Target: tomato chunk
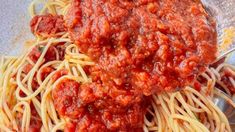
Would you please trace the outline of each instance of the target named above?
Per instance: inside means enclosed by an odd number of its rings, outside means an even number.
[[[36,35],[47,38],[50,37],[55,37],[56,35],[56,33],[63,32],[67,31],[66,30],[64,23],[63,16],[58,15],[54,16],[50,14],[46,14],[48,15],[38,15],[33,18],[30,23],[31,29],[32,32]]]

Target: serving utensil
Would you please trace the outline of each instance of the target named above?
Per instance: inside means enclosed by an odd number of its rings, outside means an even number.
[[[223,48],[220,48],[223,41],[224,34],[224,30],[233,27],[235,27],[235,0],[201,0],[202,3],[208,13],[216,19],[217,26],[217,30],[219,49],[219,56],[217,60],[213,63],[219,62],[218,61],[233,54],[235,50],[235,42],[230,44],[222,50],[221,49]],[[222,112],[224,112],[228,119],[233,131],[235,131],[235,110],[233,106],[224,98],[216,94],[213,98],[214,103],[220,108]],[[228,95],[219,89],[215,88],[216,92],[221,94],[235,102],[235,97],[232,97]],[[235,64],[235,56],[232,57],[227,59],[226,63]]]
[[[217,94],[219,93],[221,95],[230,99],[234,102],[235,102],[235,96],[232,97],[227,94],[221,90],[217,88],[215,88],[215,93],[218,93],[216,94],[215,94],[213,98],[213,102],[214,102],[216,106],[218,106],[221,111],[225,114],[228,119],[231,126],[232,130],[235,130],[235,109],[227,99],[222,97]],[[233,53],[234,53],[235,49],[235,47],[231,49],[226,51],[218,57],[218,58],[215,62],[215,63],[228,56]]]
[[[218,96],[216,93],[214,97],[213,96],[213,101],[225,115],[227,117],[232,130],[233,132],[235,129],[235,109],[226,99],[221,97],[222,96]],[[219,89],[216,88],[215,90],[224,96],[228,97],[229,98],[234,102],[235,102],[235,97],[231,97],[229,96],[225,93]]]
[[[213,102],[219,107],[221,111],[225,114],[229,121],[230,125],[234,125],[235,127],[235,109],[231,104],[231,103],[224,98],[215,94],[213,98]],[[226,97],[230,99],[234,102],[235,102],[235,98],[233,97],[228,96],[227,94],[220,90],[221,89],[216,88],[216,90],[215,88],[216,92],[221,94]]]

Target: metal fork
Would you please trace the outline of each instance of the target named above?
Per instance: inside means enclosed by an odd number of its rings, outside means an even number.
[[[213,101],[220,109],[226,116],[228,119],[231,126],[234,131],[235,129],[235,108],[225,99],[220,96],[219,97],[216,93],[214,97],[213,96]],[[223,54],[218,57],[217,61],[214,62],[216,62],[220,60],[221,59],[222,59],[230,54],[232,54],[235,50],[235,48],[233,48],[229,50]],[[221,94],[222,94],[230,99],[234,102],[235,102],[235,97],[232,97],[228,95],[219,89],[217,87],[215,90]]]
[[[217,23],[217,29],[218,39],[218,43],[221,44],[223,39],[223,33],[224,29],[226,29],[230,27],[235,27],[235,0],[201,0],[202,3],[205,8],[209,14],[215,18]],[[213,99],[214,103],[223,111],[228,118],[230,123],[233,130],[234,132],[235,130],[235,110],[225,99],[220,97],[220,96],[215,95]],[[218,59],[214,62],[216,62],[229,55],[235,51],[235,42],[228,47],[226,48],[229,50],[224,50],[220,51]],[[217,91],[231,99],[233,99],[232,98],[222,91],[218,89],[215,90]],[[235,58],[231,58],[233,59],[233,63],[235,63]],[[235,98],[233,101],[235,102]]]

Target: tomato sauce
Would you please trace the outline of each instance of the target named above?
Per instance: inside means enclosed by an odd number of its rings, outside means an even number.
[[[41,129],[42,125],[42,120],[41,122],[40,117],[37,112],[36,109],[32,103],[30,103],[31,112],[31,116],[34,117],[30,119],[30,125],[29,132],[37,132]]]
[[[59,69],[61,70],[56,71],[54,75],[53,75],[51,79],[53,80],[51,81],[55,81],[61,77],[68,74],[68,70],[64,69]]]
[[[143,119],[148,103],[148,96],[157,92],[168,91],[173,91],[188,85],[192,85],[197,75],[204,71],[206,67],[215,60],[217,48],[216,49],[217,38],[214,20],[207,14],[202,5],[197,1],[189,0],[110,0],[73,0],[65,18],[66,25],[73,41],[78,45],[81,52],[86,54],[97,64],[89,68],[89,72],[93,82],[85,84],[79,84],[70,80],[64,80],[54,89],[53,94],[54,103],[59,114],[71,118],[64,129],[67,131],[142,131]]]
[[[34,117],[30,119],[30,124],[28,132],[39,132],[42,126],[42,124],[41,119],[36,110],[32,102],[30,104],[31,113],[31,117]],[[23,116],[23,114],[19,112],[17,113],[16,114],[18,128],[22,128],[21,127]]]
[[[56,33],[63,32],[67,31],[66,30],[64,23],[63,16],[57,16],[59,15],[54,16],[50,14],[45,14],[47,15],[38,15],[34,17],[33,18],[30,23],[31,30],[35,35],[40,36],[45,38],[52,37],[56,37]]]
[[[41,73],[41,80],[44,81],[50,73],[52,73],[55,69],[51,67],[46,67],[42,68],[40,75]]]
[[[61,116],[65,116],[70,118],[72,122],[68,122],[64,130],[68,132],[81,131],[114,131],[121,130],[126,131],[124,130],[135,131],[142,131],[143,121],[143,116],[145,112],[148,102],[144,102],[144,100],[139,100],[139,101],[124,107],[117,103],[113,101],[113,99],[105,95],[105,90],[101,85],[97,84],[85,84],[81,85],[77,82],[69,79],[65,79],[59,83],[53,91],[52,96],[54,100],[55,107],[58,112]]]
[[[28,57],[35,63],[37,62],[40,57],[42,52],[43,52],[45,45],[40,45],[42,46],[35,46],[29,54]],[[47,51],[44,57],[45,61],[45,63],[51,61],[58,59],[56,57],[56,50],[60,51],[59,50],[61,49],[57,49],[53,46],[50,46]]]
[[[235,88],[231,81],[230,80],[231,77],[231,80],[235,80],[235,72],[230,69],[226,68],[224,69],[223,70],[221,75],[222,77],[221,78],[221,82],[230,90],[231,94],[234,94],[235,92]]]
[[[216,57],[216,36],[215,23],[208,15],[200,3],[192,0],[184,0],[180,1],[176,0],[139,0],[133,1],[121,0],[123,1],[113,0],[109,1],[103,0],[83,1],[77,0],[73,0],[72,4],[65,19],[70,35],[77,44],[82,52],[88,54],[97,64],[95,70],[100,72],[95,72],[93,75],[98,77],[104,83],[111,81],[116,85],[125,89],[129,89],[149,95],[157,91],[173,90],[178,87],[182,87],[189,84],[197,75],[203,71],[205,67],[213,61]],[[105,79],[110,78],[107,80],[102,80]]]
[[[42,52],[43,52],[44,48],[45,45],[40,45],[42,46],[35,46],[31,51],[28,56],[31,61],[35,63],[37,63],[37,62],[40,57]],[[47,51],[44,57],[44,62],[43,64],[47,63],[47,62],[56,60],[57,59],[56,56],[56,50],[60,52],[63,52],[59,50],[63,50],[61,49],[56,49],[56,47],[52,46],[50,46]],[[54,69],[50,67],[46,67],[42,69],[41,76],[42,82],[53,70],[54,72]],[[27,74],[31,71],[33,67],[32,65],[28,63],[24,66],[23,71],[26,75]],[[32,86],[33,90],[36,90],[39,86],[39,85],[36,78],[36,74],[35,74],[32,82]],[[24,96],[26,95],[21,91],[20,92],[22,96]]]

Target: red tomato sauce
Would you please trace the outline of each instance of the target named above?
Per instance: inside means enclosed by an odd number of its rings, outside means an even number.
[[[233,79],[234,81],[235,77],[235,72],[231,71],[233,70],[228,69],[224,69],[221,76],[222,76],[221,81],[230,91],[233,95],[235,92],[235,88],[233,84],[232,83],[229,78]]]
[[[28,132],[39,132],[42,126],[42,124],[41,119],[36,110],[32,102],[30,104],[31,113],[31,117],[34,117],[30,119],[30,126]],[[19,113],[16,114],[16,118],[18,119],[17,122],[18,120],[17,124],[20,129],[21,127],[23,116],[23,114],[19,112]]]
[[[37,112],[36,109],[32,103],[30,103],[31,113],[32,115],[30,116],[34,117],[30,119],[30,125],[29,132],[37,132],[41,129],[42,125],[42,120],[41,122],[40,117]]]
[[[52,73],[55,69],[51,67],[44,67],[43,69],[42,67],[41,74],[41,80],[44,81],[50,73]]]
[[[106,92],[101,85],[97,84],[85,84],[81,85],[77,82],[69,79],[65,79],[59,83],[53,91],[52,96],[54,100],[55,107],[59,114],[70,118],[72,122],[68,122],[65,128],[65,132],[84,131],[117,131],[117,130],[142,131],[143,121],[143,116],[148,103],[141,99],[137,102],[130,104],[130,102],[126,102],[126,106],[122,106],[114,101],[111,97],[105,96]],[[127,98],[123,96],[123,101]],[[122,99],[122,96],[117,97]]]
[[[56,72],[52,77],[52,81],[55,81],[61,77],[68,74],[68,70],[64,69],[63,69],[56,71]]]
[[[182,87],[189,84],[197,75],[203,71],[205,67],[213,61],[216,57],[216,36],[215,23],[208,15],[200,3],[192,0],[162,0],[156,1],[152,0],[122,1],[113,0],[109,1],[103,0],[83,1],[77,0],[73,0],[72,5],[69,9],[68,13],[65,18],[66,24],[72,38],[77,44],[82,52],[90,56],[97,64],[93,76],[98,76],[103,83],[111,82],[123,89],[129,89],[149,95],[157,91],[173,90],[178,87]]]
[[[56,56],[56,51],[54,50],[60,51],[58,52],[62,52],[62,49],[55,49],[58,48],[54,46],[50,46],[47,51],[44,57],[44,62],[43,64],[47,63],[47,62],[56,60],[57,59]],[[44,48],[44,45],[40,46],[35,46],[31,51],[28,56],[31,61],[35,63],[37,62],[40,57],[42,52],[43,52]],[[53,70],[54,72],[54,69],[50,67],[46,67],[42,69],[41,76],[41,80],[43,81]],[[31,71],[33,67],[32,65],[28,63],[28,64],[25,65],[23,69],[23,73],[27,74]],[[35,90],[39,87],[39,85],[37,81],[36,76],[37,72],[34,76],[32,83],[32,87],[34,91]],[[21,90],[20,93],[21,96],[25,96],[25,95]]]
[[[38,15],[34,17],[33,18],[30,23],[31,30],[33,34],[46,38],[51,37],[56,37],[56,33],[62,32],[66,31],[64,24],[63,16],[54,16],[50,14],[46,14],[48,15]]]
[[[214,61],[216,57],[216,43],[217,38],[214,20],[206,13],[203,7],[198,1],[190,0],[134,0],[87,0],[83,1],[79,0],[73,0],[65,18],[66,25],[72,39],[79,47],[80,51],[90,56],[96,65],[89,68],[89,72],[93,82],[86,84],[79,84],[70,80],[64,80],[54,89],[53,94],[54,103],[59,114],[70,118],[71,122],[67,123],[65,130],[68,131],[142,131],[143,117],[145,113],[148,102],[147,96],[151,95],[157,92],[168,91],[173,91],[188,85],[192,85],[197,75],[204,71],[205,67]]]
[[[35,63],[37,62],[40,57],[42,52],[43,52],[44,48],[44,45],[40,46],[38,46],[34,47],[30,53],[29,53],[28,57]],[[50,46],[47,51],[44,57],[45,61],[45,63],[51,61],[56,60],[56,51],[54,50],[58,50],[60,49],[56,49],[54,46]]]

